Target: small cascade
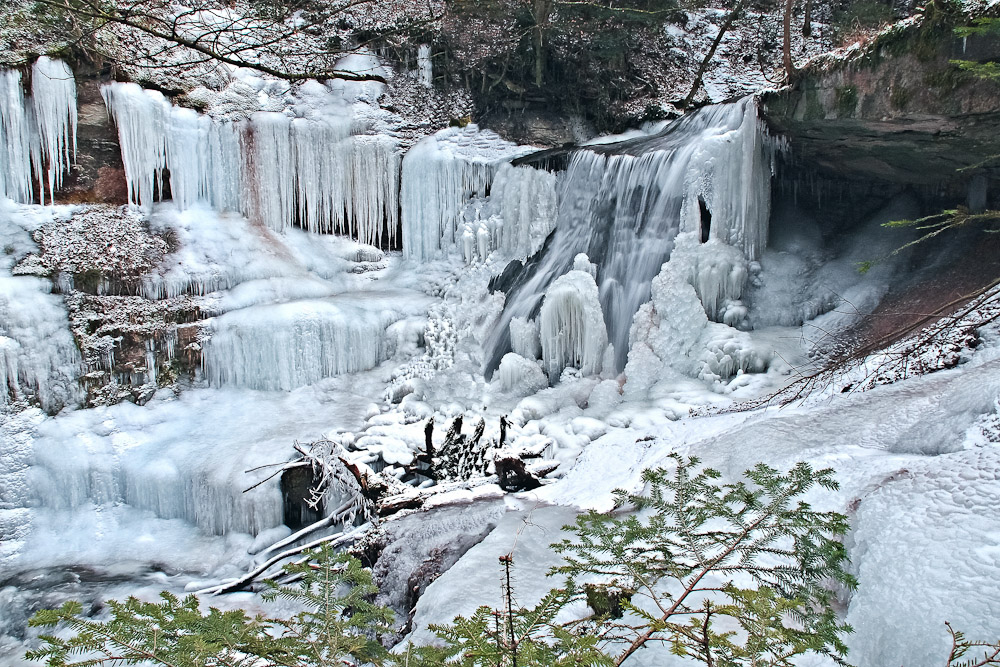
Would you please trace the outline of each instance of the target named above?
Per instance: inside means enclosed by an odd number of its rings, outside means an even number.
[[[118,128],[131,204],[148,209],[156,198],[164,198],[164,173],[169,173],[169,194],[181,211],[205,201],[217,210],[238,212],[279,232],[295,224],[313,232],[346,234],[371,245],[397,244],[399,154],[395,141],[386,136],[352,135],[354,120],[348,107],[295,119],[283,113],[259,112],[242,121],[219,120],[172,104],[161,94],[127,83],[117,83],[102,87],[103,97]]]
[[[38,181],[38,200],[44,204],[47,188],[49,201],[53,201],[55,190],[61,187],[65,175],[70,169],[76,154],[77,116],[75,79],[69,66],[62,61],[42,56],[33,64],[30,97],[25,97],[21,73],[16,70],[0,70],[0,195],[21,203],[30,203],[34,198],[34,181]]]
[[[516,278],[507,292],[506,307],[488,345],[487,373],[491,373],[512,345],[513,322],[519,322],[517,336],[523,336],[523,323],[537,318],[547,291],[560,277],[572,270],[575,256],[585,252],[596,266],[596,281],[608,339],[614,349],[613,370],[623,370],[629,350],[629,332],[635,312],[650,299],[650,282],[671,255],[678,234],[689,233],[734,251],[741,258],[721,266],[709,261],[692,264],[692,271],[706,270],[692,277],[715,320],[731,301],[738,300],[746,278],[745,261],[757,259],[767,241],[773,149],[761,127],[755,102],[748,98],[736,103],[705,108],[671,124],[659,134],[616,144],[596,146],[575,153],[560,183],[556,231],[538,260]]]
[[[463,128],[451,127],[426,138],[411,148],[403,160],[402,171],[401,200],[404,254],[407,258],[422,261],[435,258],[445,250],[462,247],[465,243],[463,222],[460,215],[471,197],[483,197],[487,195],[501,166],[532,149],[506,142],[493,132],[480,130],[475,124]],[[477,255],[479,246],[477,225],[472,242]]]

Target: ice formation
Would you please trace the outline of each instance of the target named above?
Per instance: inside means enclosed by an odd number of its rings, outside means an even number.
[[[550,380],[555,382],[566,367],[576,368],[586,375],[595,375],[601,373],[603,357],[609,343],[596,283],[588,271],[572,270],[556,280],[546,292],[539,316],[541,351],[544,366]]]
[[[492,337],[487,371],[510,349],[509,322],[516,317],[532,319],[549,285],[572,268],[577,253],[586,252],[597,268],[597,282],[609,339],[615,350],[614,366],[620,371],[625,365],[633,314],[649,299],[650,282],[671,255],[676,235],[685,231],[730,247],[750,260],[758,256],[767,240],[773,148],[762,129],[754,100],[748,98],[736,103],[707,108],[671,124],[657,135],[576,152],[560,185],[556,230],[540,261],[508,291],[505,311]],[[746,276],[742,260],[732,260],[724,267],[706,260],[695,266],[694,280],[715,320],[718,310],[739,299]]]
[[[163,173],[168,172],[171,198],[183,211],[204,200],[220,211],[237,211],[278,231],[295,224],[314,232],[339,232],[373,245],[394,244],[398,220],[398,186],[399,156],[395,141],[387,136],[352,135],[354,122],[349,107],[312,113],[307,117],[294,117],[278,112],[257,112],[245,121],[218,120],[171,104],[158,92],[144,90],[134,84],[113,83],[101,89],[118,129],[131,202],[148,209],[156,197],[164,198]]]
[[[20,72],[13,70],[0,70],[0,195],[22,203],[29,203],[33,197],[32,175],[38,182],[38,199],[44,205],[46,188],[51,201],[71,166],[76,152],[77,116],[75,79],[71,70],[63,61],[42,56],[33,64],[31,97],[24,98]]]
[[[403,160],[400,199],[402,218],[404,256],[417,260],[427,260],[437,257],[443,250],[464,246],[466,257],[488,246],[479,246],[480,225],[473,226],[471,241],[465,241],[467,229],[462,225],[461,212],[470,198],[487,194],[501,165],[531,149],[502,140],[492,131],[481,131],[475,124],[463,128],[451,127],[424,139],[410,149]],[[490,232],[484,225],[482,235],[488,239]]]

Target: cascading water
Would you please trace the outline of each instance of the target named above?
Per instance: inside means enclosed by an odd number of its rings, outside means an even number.
[[[739,250],[747,259],[755,259],[765,246],[768,226],[772,153],[758,119],[755,101],[748,98],[736,103],[705,108],[674,123],[651,137],[577,151],[560,183],[556,230],[539,260],[515,279],[508,291],[505,309],[487,345],[487,374],[491,374],[511,347],[511,323],[536,319],[547,291],[559,277],[569,272],[578,253],[586,253],[596,266],[597,282],[609,342],[614,346],[614,368],[620,371],[626,365],[633,314],[650,299],[650,282],[670,257],[679,232],[691,232]],[[712,270],[691,277],[697,288],[700,280],[721,282]],[[714,299],[738,298],[739,293],[716,295]],[[707,285],[698,294],[712,291]],[[736,282],[721,280],[723,286]]]

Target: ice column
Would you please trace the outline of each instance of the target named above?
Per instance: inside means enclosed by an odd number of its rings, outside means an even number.
[[[432,86],[433,78],[433,73],[431,55],[431,49],[430,45],[425,44],[418,46],[417,65],[419,82],[428,88]]]
[[[551,381],[556,381],[564,368],[571,367],[578,368],[585,376],[601,373],[602,359],[608,344],[608,338],[596,282],[588,271],[572,270],[555,281],[546,293],[540,312],[540,333],[543,365]]]

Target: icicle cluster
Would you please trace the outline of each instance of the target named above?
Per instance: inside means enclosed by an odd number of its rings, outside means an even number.
[[[608,338],[596,283],[588,271],[572,270],[555,281],[545,294],[539,318],[541,346],[543,365],[551,382],[557,381],[564,368],[571,367],[578,369],[585,375],[595,375],[601,373],[603,356],[608,345]]]
[[[32,202],[34,195],[33,177],[38,183],[38,198],[44,205],[47,188],[50,202],[75,160],[77,127],[76,87],[72,71],[64,62],[43,56],[32,65],[31,96],[25,99],[20,72],[15,70],[0,70],[0,195],[22,203]]]
[[[524,166],[516,167],[504,162],[498,170],[491,186],[490,196],[485,202],[475,201],[463,211],[465,219],[459,229],[464,257],[467,263],[485,260],[491,252],[500,251],[510,258],[525,259],[538,251],[555,225],[557,212],[557,174]]]
[[[489,250],[491,233],[489,226],[474,224],[467,236],[468,227],[461,218],[463,208],[471,197],[482,197],[487,194],[501,165],[531,149],[506,142],[493,132],[480,130],[474,124],[462,128],[449,128],[423,140],[410,149],[402,163],[401,200],[404,256],[417,260],[427,260],[437,256],[444,250],[462,246],[467,257],[483,254]]]
[[[219,121],[172,104],[158,92],[144,90],[134,84],[116,83],[101,88],[104,99],[118,127],[131,203],[148,208],[157,196],[163,198],[163,173],[169,171],[170,196],[182,210],[204,200],[220,211],[233,210],[279,231],[295,223],[312,232],[341,232],[369,244],[395,243],[398,224],[398,190],[399,156],[395,142],[386,136],[351,136],[353,119],[349,113],[294,119],[279,113],[260,112],[243,122]]]

